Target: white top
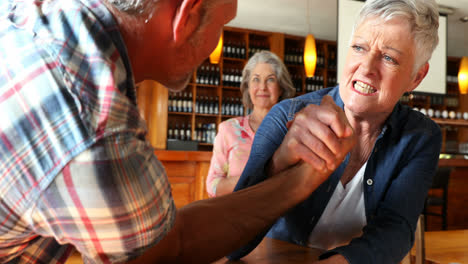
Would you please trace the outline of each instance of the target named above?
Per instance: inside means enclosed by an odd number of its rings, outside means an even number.
[[[363,186],[364,173],[367,163],[367,161],[355,175],[352,180],[347,183],[345,188],[340,180],[331,198],[324,211],[309,237],[309,246],[312,247],[327,250],[348,244],[352,239],[361,235],[363,227],[367,224],[365,213]]]

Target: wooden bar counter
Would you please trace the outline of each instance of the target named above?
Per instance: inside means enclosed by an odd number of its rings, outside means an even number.
[[[165,168],[172,188],[172,192],[177,209],[194,201],[208,198],[205,185],[205,180],[208,174],[212,153],[213,152],[199,151],[179,151],[157,150],[156,149],[155,154]]]

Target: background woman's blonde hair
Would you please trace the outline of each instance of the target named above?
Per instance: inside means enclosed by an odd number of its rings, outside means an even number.
[[[254,54],[249,60],[245,66],[242,73],[242,79],[241,83],[240,88],[242,95],[242,100],[245,107],[249,109],[253,109],[253,105],[248,91],[249,87],[248,86],[252,71],[258,63],[266,63],[270,65],[275,73],[278,80],[280,90],[281,94],[278,100],[279,101],[284,99],[293,97],[295,94],[295,89],[292,83],[290,75],[286,67],[280,58],[275,54],[269,51],[262,51]]]

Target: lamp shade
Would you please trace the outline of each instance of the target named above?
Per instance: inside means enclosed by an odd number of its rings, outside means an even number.
[[[314,76],[317,60],[317,55],[315,39],[313,35],[312,34],[308,34],[305,41],[304,56],[304,63],[306,75],[309,78]]]
[[[218,43],[216,47],[210,55],[209,57],[212,64],[218,64],[220,60],[221,55],[223,46],[223,35],[222,33],[219,39]]]
[[[468,92],[468,57],[462,57],[460,64],[460,65],[458,76],[459,88],[461,94],[467,94]]]

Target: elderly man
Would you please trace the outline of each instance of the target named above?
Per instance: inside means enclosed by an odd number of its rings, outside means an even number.
[[[167,177],[151,146],[145,139],[146,127],[139,114],[135,98],[135,83],[147,79],[156,80],[170,89],[178,90],[184,87],[191,73],[209,54],[216,44],[223,25],[236,15],[236,0],[69,0],[27,1],[3,0],[0,6],[0,110],[2,117],[0,132],[0,263],[64,263],[74,247],[79,251],[87,263],[105,263],[135,261],[142,263],[206,263],[216,259],[246,243],[290,208],[305,199],[331,172],[311,170],[311,165],[301,163],[252,188],[222,197],[193,203],[179,210],[174,206]],[[336,161],[343,158],[354,142],[352,133],[342,133],[343,145]],[[338,131],[351,131],[344,124]]]

